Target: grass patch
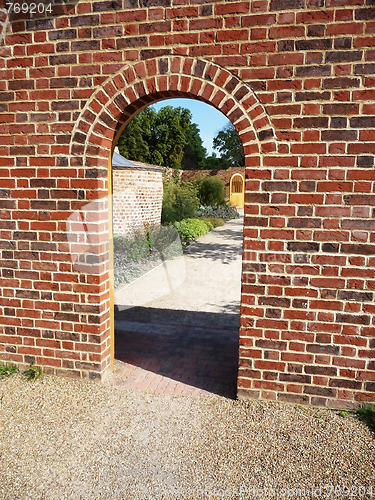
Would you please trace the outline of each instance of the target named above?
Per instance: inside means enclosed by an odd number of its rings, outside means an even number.
[[[6,365],[0,365],[0,378],[6,378],[11,376],[18,372],[19,370],[18,366],[14,365],[4,364]]]
[[[16,365],[5,364],[5,365],[0,364],[0,378],[9,378],[17,373],[21,373],[27,380],[35,380],[39,378],[43,375],[43,371],[41,367],[31,365],[26,371],[20,372],[19,367]]]
[[[41,367],[35,366],[30,366],[23,374],[28,381],[36,380],[37,379],[43,376],[43,371]]]
[[[365,404],[360,408],[354,411],[354,413],[357,417],[358,418],[368,426],[371,431],[375,434],[375,404]]]

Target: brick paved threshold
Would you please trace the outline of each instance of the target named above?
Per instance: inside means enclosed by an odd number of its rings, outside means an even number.
[[[207,397],[218,395],[230,398],[236,398],[236,385],[238,356],[239,314],[186,311],[144,307],[136,307],[121,311],[116,310],[115,333],[115,369],[112,380],[115,385],[128,389],[152,393],[196,397]]]

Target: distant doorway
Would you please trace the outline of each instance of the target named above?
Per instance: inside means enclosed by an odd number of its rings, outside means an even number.
[[[238,207],[242,209],[244,208],[244,186],[245,182],[244,177],[240,174],[235,174],[231,177],[230,184],[230,203],[233,205]]]

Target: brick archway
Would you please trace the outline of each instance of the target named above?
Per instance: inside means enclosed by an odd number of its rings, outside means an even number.
[[[119,72],[105,81],[97,90],[87,103],[78,120],[72,135],[71,153],[74,157],[78,155],[89,161],[90,165],[102,166],[106,167],[113,140],[130,120],[135,113],[154,102],[171,97],[191,97],[209,103],[225,114],[238,131],[244,147],[246,159],[246,166],[262,165],[261,154],[277,152],[277,144],[273,128],[265,109],[249,86],[229,71],[209,61],[178,56],[171,56],[152,59],[126,66]],[[101,161],[94,161],[98,156]]]
[[[109,162],[112,144],[128,119],[149,103],[169,97],[182,96],[206,100],[228,116],[239,132],[246,151],[246,180],[240,354],[239,396],[326,406],[355,406],[375,396],[374,332],[375,246],[374,208],[375,204],[373,79],[373,8],[363,0],[347,0],[345,12],[340,8],[341,0],[327,0],[324,13],[316,1],[266,2],[219,0],[204,6],[201,0],[177,2],[154,0],[74,2],[57,6],[52,15],[15,14],[8,24],[4,9],[0,7],[1,68],[0,91],[0,181],[1,217],[0,244],[2,261],[0,315],[0,359],[21,364],[38,363],[51,373],[100,379],[108,369],[110,354],[108,208],[101,205],[108,194]],[[78,237],[77,233],[65,231],[68,218],[93,201],[91,246],[102,259],[96,273],[88,274],[74,267],[68,236]]]
[[[118,73],[105,81],[94,93],[82,111],[72,134],[70,165],[82,168],[81,176],[88,180],[87,184],[91,192],[85,199],[99,199],[107,196],[109,188],[110,166],[109,162],[113,148],[122,130],[137,112],[154,102],[173,97],[188,97],[200,100],[212,105],[226,115],[238,132],[243,144],[245,155],[245,166],[249,168],[260,168],[263,164],[263,155],[277,151],[277,143],[272,125],[263,106],[258,100],[251,88],[230,72],[211,62],[178,56],[157,58],[126,66]],[[98,279],[102,287],[102,320],[99,327],[103,375],[110,364],[109,360],[113,355],[114,336],[109,273],[111,268],[109,255]],[[93,232],[103,235],[97,239],[97,248],[94,252],[101,253],[110,233],[110,221],[100,209],[102,215],[92,222]]]

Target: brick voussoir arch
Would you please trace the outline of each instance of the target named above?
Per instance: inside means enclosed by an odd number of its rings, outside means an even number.
[[[77,155],[81,157],[80,165],[106,168],[114,137],[118,135],[137,111],[157,100],[173,97],[192,97],[209,103],[224,113],[236,128],[242,140],[246,156],[251,155],[259,155],[259,167],[262,163],[262,154],[277,152],[278,146],[274,130],[265,109],[251,88],[229,71],[209,61],[180,56],[163,56],[127,66],[104,82],[96,91],[84,107],[73,131],[70,151],[72,163],[77,164]]]
[[[212,62],[180,56],[171,56],[152,59],[131,65],[124,66],[121,71],[106,80],[93,94],[84,107],[73,131],[70,147],[70,165],[79,168],[80,174],[86,180],[82,185],[87,187],[86,196],[82,199],[83,204],[89,200],[91,207],[86,215],[90,221],[91,231],[95,232],[90,248],[91,253],[100,256],[103,265],[98,268],[97,282],[102,285],[101,308],[97,321],[102,345],[106,348],[102,353],[103,374],[109,365],[109,350],[113,348],[113,323],[110,294],[110,258],[108,252],[109,221],[106,209],[99,204],[92,203],[108,196],[108,162],[111,157],[112,146],[125,126],[138,111],[158,100],[173,97],[190,97],[201,100],[213,105],[227,116],[236,128],[241,138],[244,148],[247,168],[263,167],[263,153],[277,150],[275,135],[271,124],[263,107],[252,90],[233,74]]]

